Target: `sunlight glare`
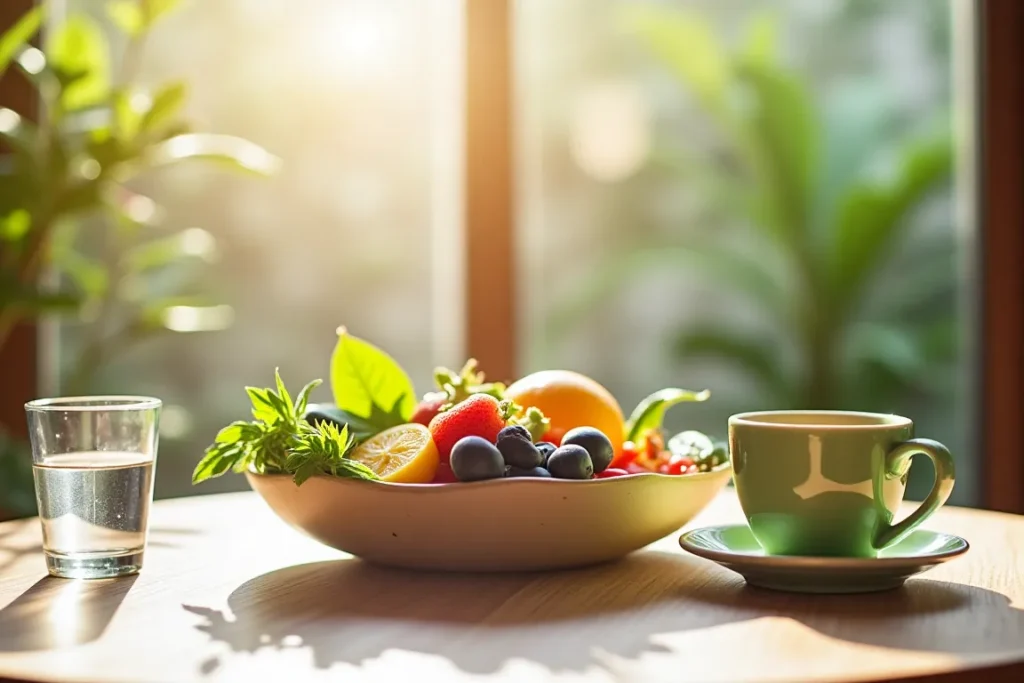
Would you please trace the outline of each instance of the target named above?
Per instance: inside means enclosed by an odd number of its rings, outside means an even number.
[[[19,65],[29,74],[36,75],[42,72],[46,65],[46,61],[44,53],[36,47],[27,47],[17,58]]]
[[[226,329],[234,322],[234,309],[228,305],[204,306],[182,306],[171,306],[164,310],[162,318],[164,327],[172,331],[186,333],[190,332],[211,331]]]
[[[60,588],[59,594],[55,596],[50,605],[49,620],[53,627],[53,645],[57,647],[72,646],[80,643],[78,630],[84,626],[81,622],[83,607],[83,588],[86,582],[79,580],[72,580]]]
[[[622,82],[607,82],[590,85],[578,97],[571,122],[570,143],[573,158],[585,173],[602,182],[616,182],[624,180],[636,172],[646,159],[651,147],[649,116],[645,100],[635,86]]]
[[[388,70],[394,60],[399,41],[397,33],[398,23],[402,15],[376,3],[364,0],[359,2],[350,1],[333,5],[322,17],[315,35],[315,58],[356,80],[370,80]]]

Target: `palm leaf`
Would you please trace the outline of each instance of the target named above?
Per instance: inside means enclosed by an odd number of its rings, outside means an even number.
[[[702,278],[719,283],[723,289],[751,301],[774,319],[784,324],[791,311],[789,296],[779,278],[767,269],[763,261],[751,258],[734,249],[712,243],[683,246],[640,249],[624,255],[614,255],[592,270],[594,275],[584,280],[581,287],[551,308],[548,324],[552,337],[561,336],[574,327],[583,313],[599,309],[601,304],[630,283],[653,273],[675,272],[681,274],[698,274]]]
[[[882,264],[886,250],[892,246],[908,223],[905,219],[910,211],[943,180],[949,176],[953,162],[952,142],[947,135],[913,144],[904,152],[898,173],[888,182],[857,184],[848,191],[838,207],[829,271],[829,285],[834,304],[842,309],[848,307],[862,294],[875,270]]]
[[[784,404],[796,393],[791,380],[783,368],[775,348],[759,339],[750,338],[738,332],[709,324],[689,326],[676,337],[673,343],[673,350],[679,359],[716,359],[732,365],[761,384],[767,395]]]

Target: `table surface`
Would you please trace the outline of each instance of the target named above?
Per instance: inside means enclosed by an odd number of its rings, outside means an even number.
[[[799,596],[747,587],[738,575],[679,549],[676,533],[619,562],[583,570],[525,575],[426,574],[373,567],[319,544],[288,528],[251,492],[160,501],[154,504],[146,565],[139,576],[105,581],[70,581],[45,577],[37,519],[0,524],[0,679],[64,681],[307,680],[386,681],[410,680],[579,681],[863,681],[947,674],[974,681],[980,667],[999,667],[986,673],[986,681],[1024,679],[1024,517],[953,508],[942,509],[928,525],[967,537],[973,547],[967,554],[910,581],[901,590],[862,596]],[[742,518],[732,491],[724,492],[691,526],[738,521]]]

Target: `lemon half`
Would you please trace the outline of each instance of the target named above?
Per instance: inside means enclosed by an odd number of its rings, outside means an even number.
[[[439,454],[428,429],[424,425],[411,423],[396,426],[380,432],[355,448],[349,457],[353,460],[362,463],[379,476],[382,481],[397,483],[430,483],[434,477],[439,463]]]

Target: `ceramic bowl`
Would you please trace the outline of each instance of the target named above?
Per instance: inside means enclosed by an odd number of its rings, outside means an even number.
[[[522,571],[576,567],[614,560],[679,530],[704,508],[729,481],[732,470],[727,463],[714,471],[677,476],[648,473],[585,481],[546,479],[505,479],[468,483],[416,485],[361,481],[323,476],[313,477],[297,488],[288,475],[246,474],[252,487],[286,523],[324,544],[374,563],[407,568],[455,571]]]

